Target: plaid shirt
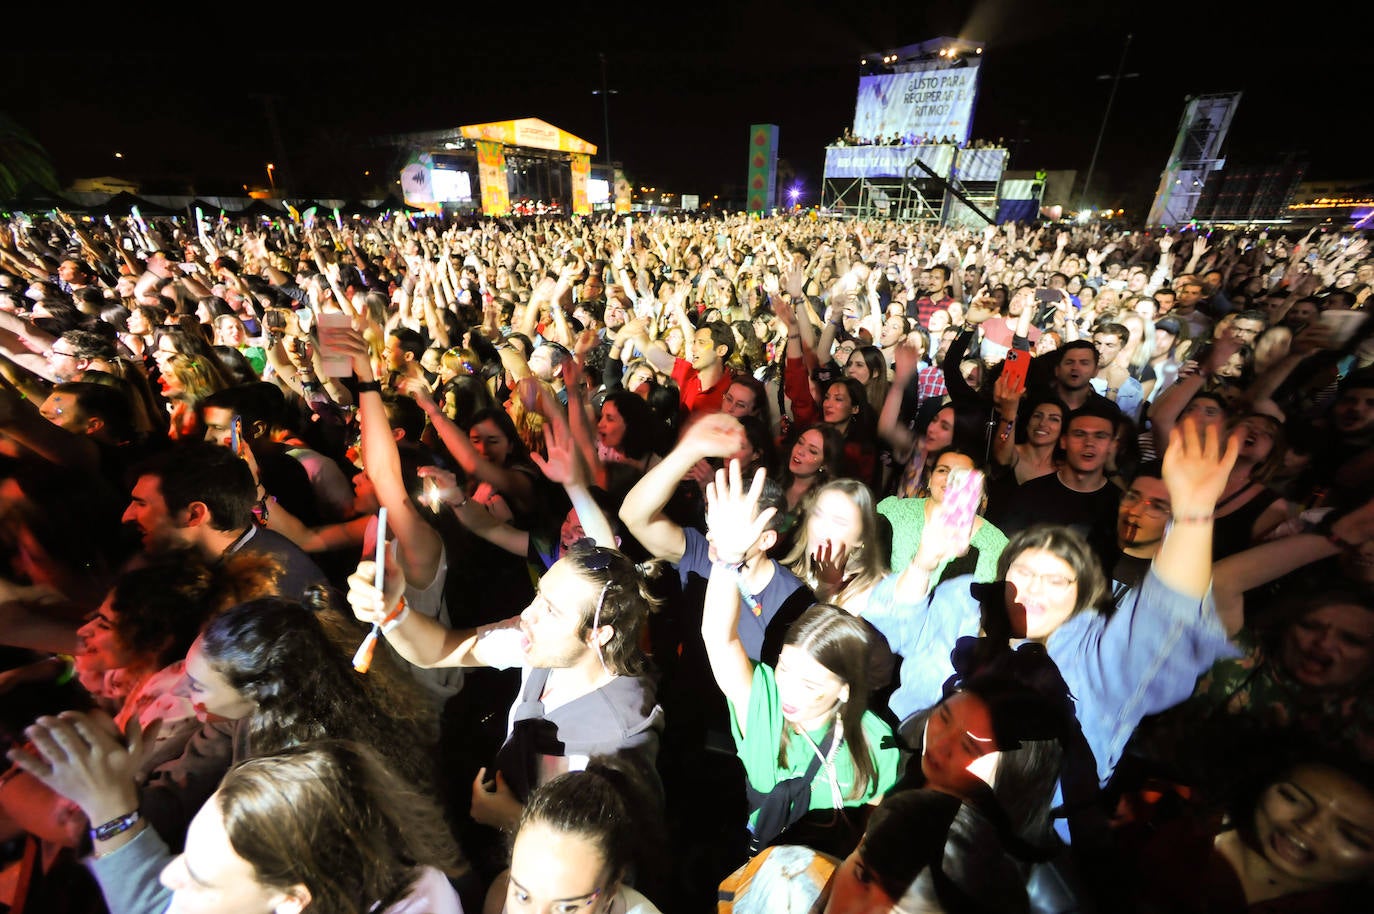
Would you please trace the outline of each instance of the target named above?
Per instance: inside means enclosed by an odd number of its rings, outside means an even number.
[[[948,392],[942,369],[938,366],[928,366],[918,370],[918,395],[921,402],[925,402],[929,397],[942,397]]]

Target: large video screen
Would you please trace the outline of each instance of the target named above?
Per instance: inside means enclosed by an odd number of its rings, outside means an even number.
[[[978,60],[969,59],[966,66],[943,69],[930,68],[892,74],[860,77],[853,133],[860,138],[889,140],[894,134],[906,140],[922,137],[940,138],[950,136],[963,143],[969,139],[979,71]]]
[[[430,173],[435,202],[447,202],[470,201],[472,197],[471,180],[470,176],[466,171],[450,170],[436,167]]]

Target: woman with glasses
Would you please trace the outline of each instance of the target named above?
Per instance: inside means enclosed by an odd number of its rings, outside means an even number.
[[[932,586],[933,576],[941,564],[965,551],[972,534],[970,525],[950,522],[941,511],[932,520],[910,565],[878,586],[864,616],[902,657],[901,682],[889,704],[899,719],[935,703],[954,666],[947,659],[961,637],[1005,628],[1011,639],[1041,642],[1058,666],[1077,701],[1078,716],[1104,782],[1111,775],[1131,733],[1144,716],[1169,708],[1191,695],[1196,678],[1232,649],[1211,595],[1212,516],[1239,449],[1235,439],[1224,439],[1210,428],[1202,437],[1194,424],[1176,430],[1162,468],[1172,510],[1172,524],[1137,594],[1108,616],[1110,597],[1107,579],[1083,536],[1066,527],[1042,525],[1017,533],[1007,545],[997,566],[1000,584],[980,585],[967,575]],[[990,620],[1005,620],[992,629]]]

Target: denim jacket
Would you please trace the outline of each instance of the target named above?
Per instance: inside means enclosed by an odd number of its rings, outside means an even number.
[[[1162,583],[1152,567],[1136,594],[1126,594],[1111,617],[1090,609],[1074,614],[1047,639],[1046,646],[1076,701],[1077,716],[1096,761],[1100,781],[1107,782],[1131,735],[1143,717],[1176,705],[1191,696],[1197,679],[1219,659],[1235,656],[1209,591],[1201,601],[1183,596]],[[949,656],[958,637],[978,634],[981,625],[979,606],[969,589],[974,577],[964,575],[939,585],[931,595],[915,604],[894,602],[896,574],[881,581],[863,616],[887,638],[894,652],[902,656],[901,681],[889,704],[899,720],[936,703],[942,698],[942,685],[954,671]]]

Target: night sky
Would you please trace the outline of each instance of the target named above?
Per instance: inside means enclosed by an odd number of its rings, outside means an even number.
[[[1269,14],[1257,3],[1086,4],[1043,0],[885,4],[764,1],[741,4],[580,3],[575,14],[537,4],[505,4],[461,12],[374,5],[352,18],[340,6],[325,14],[271,13],[268,4],[245,9],[233,19],[197,24],[194,39],[139,21],[28,42],[0,70],[0,108],[35,135],[54,159],[61,180],[108,175],[141,179],[146,192],[242,193],[241,184],[263,184],[268,161],[299,195],[367,195],[395,188],[396,151],[376,142],[387,135],[527,116],[539,117],[599,145],[603,142],[598,52],[608,55],[612,148],[635,182],[705,196],[744,181],[747,126],[758,121],[779,124],[781,153],[815,203],[825,146],[852,120],[861,55],[947,35],[986,42],[973,136],[1016,139],[1012,168],[1086,169],[1110,88],[1127,32],[1135,34],[1121,83],[1095,181],[1101,204],[1145,205],[1169,154],[1186,94],[1244,90],[1227,149],[1233,162],[1268,162],[1294,150],[1310,163],[1308,178],[1364,179],[1369,156],[1359,148],[1365,80],[1357,71],[1354,24],[1331,20],[1298,27],[1293,13]],[[274,142],[261,94],[273,95],[282,147]]]

